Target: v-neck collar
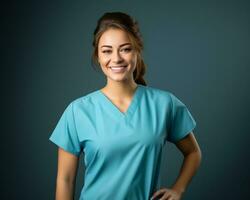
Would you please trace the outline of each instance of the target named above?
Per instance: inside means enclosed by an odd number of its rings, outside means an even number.
[[[140,98],[142,91],[142,85],[138,84],[137,85],[136,89],[134,93],[131,101],[130,104],[125,112],[120,111],[119,108],[105,95],[99,88],[98,92],[100,95],[105,104],[106,105],[107,105],[109,109],[113,112],[119,117],[126,118],[130,118],[132,116],[136,109],[138,105],[138,102]]]

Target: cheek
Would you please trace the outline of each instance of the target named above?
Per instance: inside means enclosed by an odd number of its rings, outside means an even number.
[[[101,65],[106,66],[109,62],[111,60],[107,57],[99,57],[99,61]]]
[[[137,60],[136,56],[134,56],[131,58],[131,62],[134,67],[135,67]]]

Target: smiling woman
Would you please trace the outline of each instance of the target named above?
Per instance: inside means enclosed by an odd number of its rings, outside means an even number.
[[[73,100],[64,111],[50,138],[58,147],[58,170],[56,192],[56,199],[73,199],[76,172],[80,153],[84,152],[84,162],[86,167],[83,187],[81,193],[80,200],[147,200],[151,198],[165,200],[180,200],[183,193],[199,165],[201,158],[201,152],[193,134],[196,122],[185,104],[180,101],[172,92],[151,87],[147,85],[144,79],[145,67],[141,54],[143,47],[142,41],[137,22],[128,15],[120,12],[104,13],[98,21],[97,27],[94,32],[93,48],[94,47],[92,60],[100,67],[107,80],[105,87],[97,90]],[[184,160],[179,176],[171,188],[162,187],[160,180],[160,170],[163,148],[167,141],[174,143],[183,154]]]
[[[135,82],[146,86],[146,83],[143,77],[146,71],[146,67],[142,58],[143,43],[141,34],[139,30],[138,22],[127,14],[119,12],[105,13],[98,21],[97,27],[94,32],[94,36],[93,45],[94,49],[92,57],[92,63],[96,64],[101,67],[102,71],[106,75],[108,83],[113,81],[111,80],[121,81],[130,85],[132,84],[132,88],[135,87]],[[126,67],[124,68],[118,68],[120,67]]]
[[[108,59],[112,54],[112,46],[108,45],[102,45],[101,48],[102,49],[100,53],[99,54],[99,63],[101,62],[100,59],[100,58],[105,57]],[[121,51],[120,55],[119,52],[117,53],[119,57],[120,56],[124,56],[126,59],[126,55],[127,55],[131,54],[132,48],[130,47],[131,45],[131,43],[126,43],[119,45],[120,48],[124,46],[126,46],[120,50],[119,47],[117,51],[120,51]],[[120,73],[125,72],[126,67],[127,69],[128,64],[121,64],[117,65],[113,65],[109,67],[108,65],[108,69],[109,68],[115,73]],[[125,32],[121,31],[119,32],[121,33],[116,33],[116,35],[121,34],[126,34]],[[102,35],[102,41],[105,35],[105,33],[103,37]],[[112,30],[115,31],[120,31],[118,30]],[[111,48],[111,50],[109,49],[107,48]],[[100,55],[105,54],[102,56]]]
[[[105,74],[109,81],[122,81],[133,82],[133,73],[136,67],[136,53],[129,41],[129,37],[125,31],[118,29],[109,29],[103,33],[99,40],[98,51],[98,61],[101,67],[104,74]]]

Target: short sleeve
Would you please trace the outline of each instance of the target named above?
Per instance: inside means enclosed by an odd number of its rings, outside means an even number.
[[[71,102],[64,111],[58,122],[49,139],[49,140],[66,151],[73,154],[77,156],[79,156],[79,155],[81,151],[81,144],[80,144],[75,124],[73,109],[73,102]]]
[[[170,123],[167,135],[167,141],[175,143],[176,142],[183,138],[191,132],[196,126],[196,122],[195,120],[188,109],[184,103],[179,100],[176,96],[171,93],[170,94],[171,98],[171,102]]]

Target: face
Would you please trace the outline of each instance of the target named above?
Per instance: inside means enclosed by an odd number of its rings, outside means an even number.
[[[107,77],[109,81],[133,81],[133,72],[136,66],[136,54],[134,50],[127,34],[125,31],[118,29],[109,29],[103,33],[99,40],[98,49],[98,60],[103,72]]]

